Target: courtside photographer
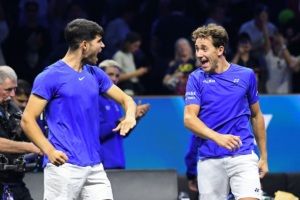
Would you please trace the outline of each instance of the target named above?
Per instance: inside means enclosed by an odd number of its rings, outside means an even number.
[[[15,91],[17,87],[17,76],[14,70],[8,66],[0,66],[0,190],[0,200],[32,200],[31,196],[23,181],[24,175],[27,170],[34,168],[37,155],[41,153],[40,149],[36,147],[33,143],[29,142],[23,133],[20,125],[20,121],[22,113],[20,109],[13,103],[12,99],[15,95]]]

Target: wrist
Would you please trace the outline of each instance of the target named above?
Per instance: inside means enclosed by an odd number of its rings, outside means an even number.
[[[267,158],[267,155],[265,154],[260,154],[260,160],[265,160],[266,162]]]

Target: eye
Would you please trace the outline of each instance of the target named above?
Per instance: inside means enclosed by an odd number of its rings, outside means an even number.
[[[9,88],[3,89],[7,92],[10,92],[14,90],[15,92],[16,88],[17,87],[12,87],[14,88]]]

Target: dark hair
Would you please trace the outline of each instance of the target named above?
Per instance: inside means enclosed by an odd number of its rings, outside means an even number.
[[[68,23],[64,31],[64,33],[65,39],[68,45],[71,50],[76,50],[79,46],[80,43],[85,40],[90,41],[96,38],[97,35],[102,37],[104,33],[103,29],[100,25],[95,22],[89,20],[83,19],[75,19]]]
[[[18,85],[15,92],[17,96],[24,95],[29,96],[31,92],[31,87],[30,83],[25,80],[21,79],[20,78],[17,82],[17,86]]]
[[[239,34],[238,37],[238,42],[242,43],[247,42],[251,42],[251,39],[248,33],[244,32],[243,32]]]
[[[138,33],[134,32],[129,32],[126,36],[123,42],[122,51],[127,52],[128,50],[128,45],[129,45],[138,41],[141,41],[141,37]]]
[[[267,5],[260,3],[259,3],[255,5],[254,10],[254,15],[256,16],[260,15],[260,13],[264,12],[268,12],[268,8]]]

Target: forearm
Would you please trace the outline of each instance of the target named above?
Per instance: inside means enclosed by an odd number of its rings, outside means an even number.
[[[266,139],[266,133],[265,128],[263,115],[262,114],[258,114],[258,115],[252,118],[252,124],[255,137],[260,153],[260,158],[266,160],[267,160],[267,156]]]
[[[271,45],[269,36],[268,29],[265,27],[262,32],[263,32],[264,42],[264,49],[265,53],[268,53],[271,49]]]
[[[15,141],[4,138],[0,138],[0,152],[3,153],[30,153],[30,147],[28,142]]]
[[[120,82],[129,80],[130,79],[136,77],[137,77],[140,75],[136,72],[138,71],[132,71],[134,72],[129,72],[120,74],[119,82],[120,80]]]
[[[136,104],[133,99],[129,96],[128,95],[125,99],[124,97],[124,100],[122,104],[123,107],[125,111],[125,118],[134,118],[135,120],[136,116]]]
[[[47,139],[42,132],[35,119],[29,119],[23,116],[21,122],[21,124],[22,128],[29,139],[46,154],[47,154],[48,156],[49,152],[56,150],[55,149],[53,146]]]
[[[218,135],[218,133],[213,130],[209,128],[197,117],[189,116],[191,117],[185,117],[184,122],[185,127],[189,129],[198,136],[205,139],[210,139],[214,141],[216,141],[216,139]]]

